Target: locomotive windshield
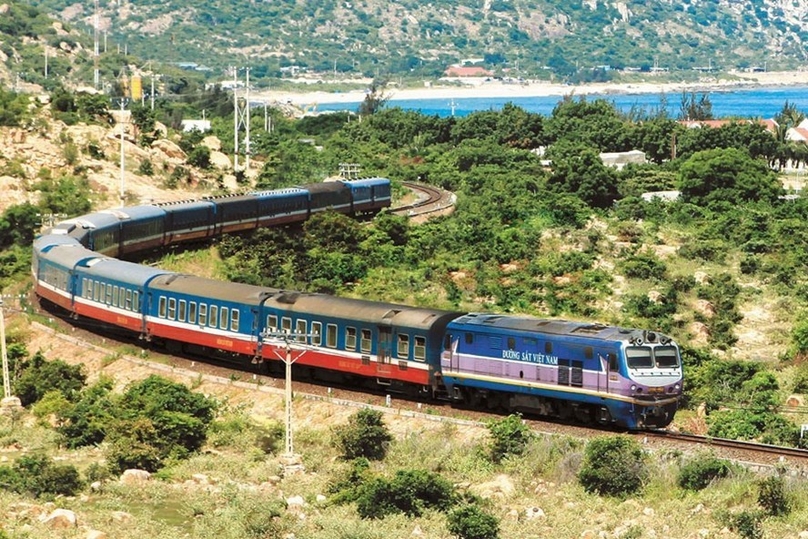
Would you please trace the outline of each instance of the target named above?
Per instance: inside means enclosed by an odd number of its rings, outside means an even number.
[[[670,346],[662,346],[654,348],[654,354],[657,367],[662,368],[675,368],[679,365],[676,348]]]
[[[659,368],[673,368],[677,367],[679,363],[676,348],[671,346],[659,346],[652,349],[651,347],[637,347],[636,346],[626,348],[627,366],[632,369],[644,369],[656,367]]]

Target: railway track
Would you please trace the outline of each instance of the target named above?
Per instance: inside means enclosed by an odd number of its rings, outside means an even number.
[[[445,211],[454,207],[455,201],[455,195],[436,187],[420,183],[412,182],[403,182],[403,186],[415,192],[418,196],[415,202],[391,209],[391,213],[412,217],[429,215],[435,213]]]

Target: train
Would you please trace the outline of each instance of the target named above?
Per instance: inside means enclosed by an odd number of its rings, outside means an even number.
[[[285,349],[297,345],[302,351],[295,363],[295,375],[318,381],[392,392],[501,411],[532,413],[584,423],[635,430],[664,428],[672,421],[682,395],[683,369],[678,345],[669,336],[649,330],[623,328],[594,323],[486,313],[459,312],[210,280],[122,260],[133,253],[212,238],[218,235],[303,222],[317,212],[329,210],[352,215],[372,215],[391,205],[391,183],[386,178],[365,178],[167,204],[151,204],[98,212],[62,222],[34,239],[32,271],[36,296],[77,318],[97,322],[176,352],[235,359],[280,372]]]

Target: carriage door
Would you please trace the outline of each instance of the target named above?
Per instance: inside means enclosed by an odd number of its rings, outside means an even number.
[[[389,326],[378,326],[379,336],[377,350],[377,376],[381,378],[390,378],[391,374],[391,364],[392,338],[392,328]]]

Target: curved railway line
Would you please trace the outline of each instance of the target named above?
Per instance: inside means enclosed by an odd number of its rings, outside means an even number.
[[[456,196],[452,193],[433,186],[421,183],[411,182],[403,182],[402,185],[415,193],[418,197],[416,201],[412,203],[393,208],[389,211],[394,214],[407,216],[412,218],[432,215],[441,212],[449,212],[453,210],[456,200]]]

